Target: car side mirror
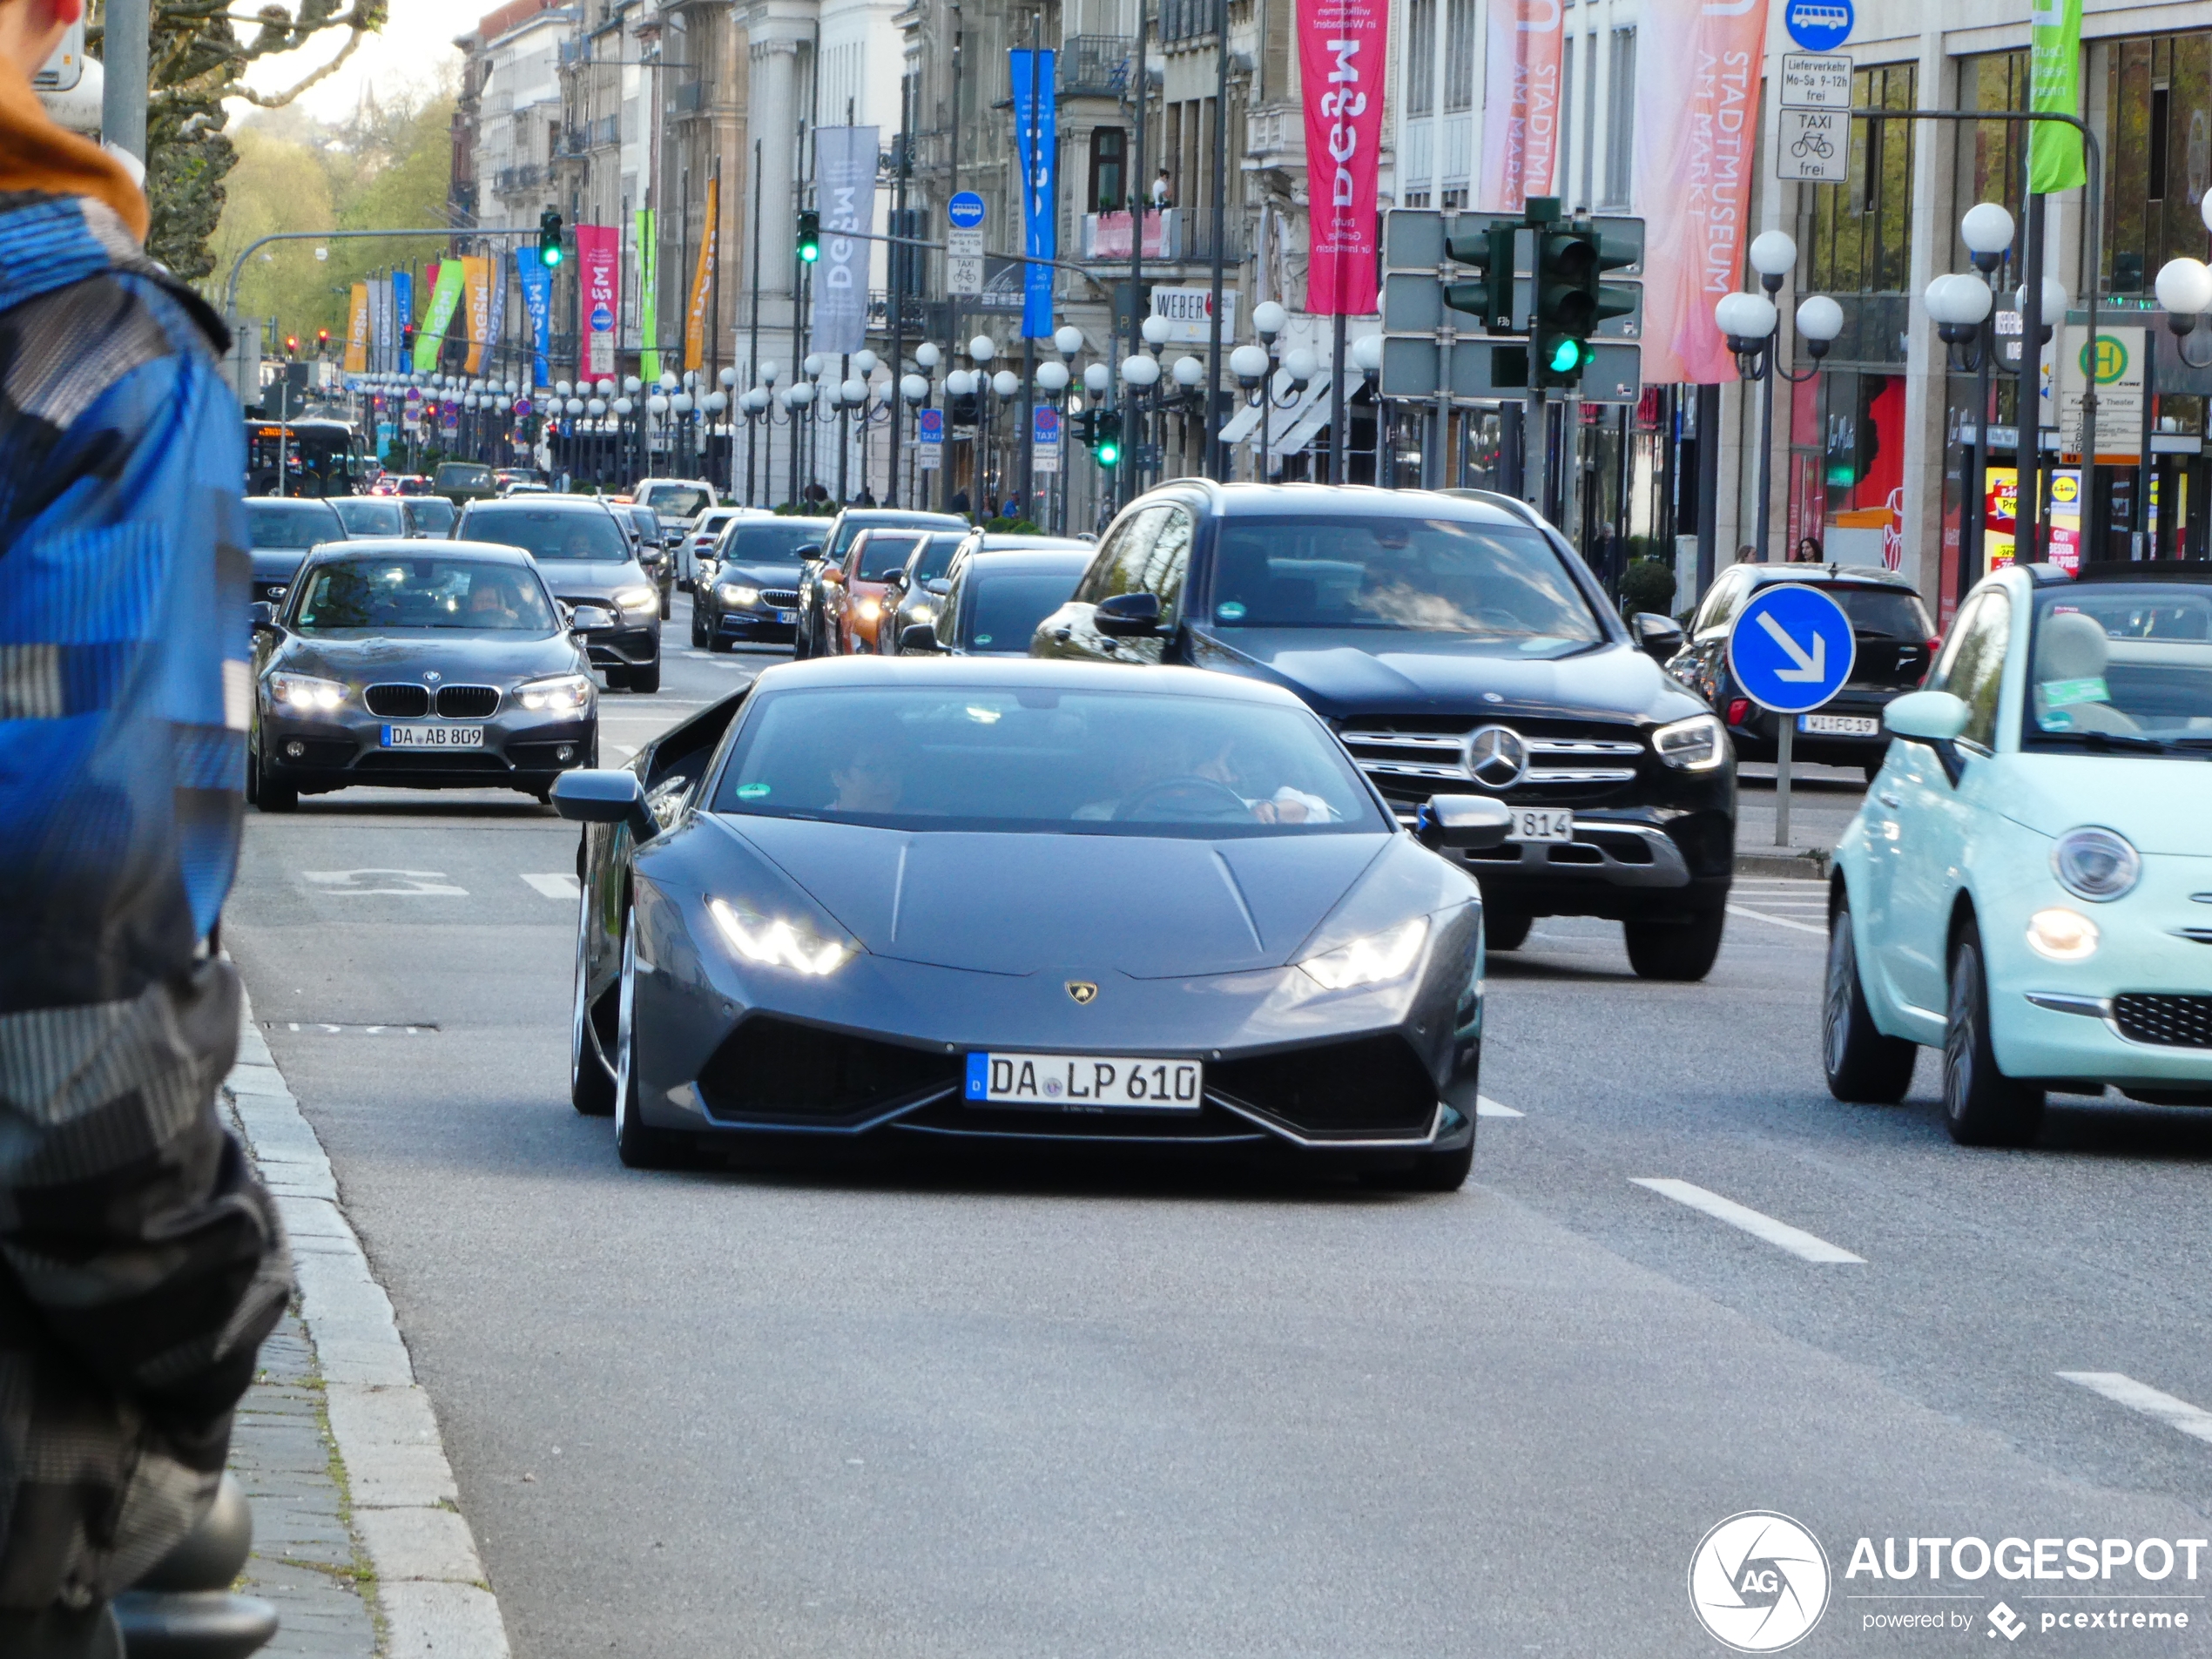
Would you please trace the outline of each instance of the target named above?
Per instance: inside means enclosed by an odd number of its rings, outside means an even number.
[[[1685,640],[1683,629],[1670,617],[1657,613],[1638,612],[1632,617],[1630,624],[1640,649],[1662,664],[1683,650]]]
[[[925,584],[925,590],[934,596],[941,597],[950,592],[951,585],[950,579],[943,577],[929,579]]]
[[[570,621],[571,631],[580,633],[612,629],[616,624],[617,619],[612,612],[602,607],[594,605],[580,605],[574,608]]]
[[[629,826],[635,841],[643,842],[657,833],[659,825],[648,803],[643,784],[635,773],[625,769],[585,769],[563,772],[556,779],[551,792],[551,802],[560,817],[571,821]]]
[[[934,626],[929,624],[909,624],[900,632],[899,638],[899,654],[935,654],[939,650]]]
[[[1468,794],[1440,794],[1431,797],[1418,811],[1414,833],[1430,849],[1485,850],[1502,845],[1512,825],[1512,813],[1506,804],[1491,797]]]
[[[824,550],[821,543],[800,544],[797,550],[797,556],[801,563],[819,559],[822,556]]]
[[[1131,637],[1152,636],[1159,632],[1163,610],[1158,595],[1145,590],[1112,596],[1101,601],[1094,608],[1094,623],[1099,633],[1112,637]]]
[[[903,592],[908,584],[906,572],[902,570],[889,573],[885,579],[887,590],[893,592]]]
[[[275,633],[280,631],[276,621],[276,607],[268,602],[260,601],[253,604],[249,609],[250,625],[253,631],[259,633]]]
[[[1968,704],[1954,694],[1941,690],[1909,692],[1892,699],[1884,710],[1884,722],[1890,732],[1896,737],[1936,744],[1946,744],[1957,738],[1964,731],[1972,715]]]

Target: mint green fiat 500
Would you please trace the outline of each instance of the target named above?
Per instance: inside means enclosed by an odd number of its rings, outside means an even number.
[[[2047,565],[2000,570],[1969,594],[1924,688],[1887,705],[1892,743],[1861,811],[1838,846],[1831,893],[1823,1055],[1830,1091],[1844,1101],[1894,1103],[1908,1089],[1919,1046],[1942,1047],[1944,1107],[1952,1136],[1966,1144],[2020,1145],[2034,1139],[2047,1093],[2102,1095],[2108,1087],[2141,1103],[2212,1107],[2212,563],[2161,563],[2088,566],[2078,579]]]

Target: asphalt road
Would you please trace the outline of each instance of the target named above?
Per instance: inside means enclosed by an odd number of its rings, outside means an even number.
[[[2212,1551],[2195,1579],[1887,1583],[1844,1571],[1858,1539],[2206,1537],[2212,1418],[2188,1431],[2057,1375],[2107,1372],[2212,1406],[2203,1265],[2212,1259],[2212,1115],[2061,1103],[2033,1151],[1966,1152],[1942,1134],[1930,1058],[1902,1108],[1840,1107],[1818,1082],[1819,901],[1809,884],[1747,884],[1716,972],[1694,988],[1635,981],[1613,927],[1553,920],[1493,968],[1484,1093],[1520,1116],[1486,1116],[1468,1190],[1421,1198],[1170,1168],[1091,1172],[1032,1161],[640,1175],[616,1163],[607,1121],[579,1118],[565,1100],[575,833],[525,799],[358,792],[254,819],[227,931],[279,1062],[318,1131],[427,1385],[516,1650],[523,1655],[1341,1656],[1712,1654],[1685,1588],[1691,1553],[1716,1521],[1752,1507],[1794,1515],[1826,1546],[1836,1599],[1798,1653],[1885,1652],[1995,1640],[1983,1618],[2002,1595],[2046,1652],[2202,1653]],[[662,694],[604,699],[609,757],[774,658],[671,652]],[[2041,1629],[2124,1590],[2190,1615],[2188,1635]],[[1867,1618],[1901,1608],[1961,1616],[1946,1632],[1869,1630]],[[1708,1213],[1696,1189],[1748,1208],[1751,1231]]]

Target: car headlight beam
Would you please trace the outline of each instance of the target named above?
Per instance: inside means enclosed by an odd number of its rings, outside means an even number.
[[[659,603],[658,590],[649,587],[632,587],[617,590],[613,597],[617,605],[624,610],[640,611],[657,610]]]
[[[780,917],[770,918],[752,908],[714,898],[708,900],[708,908],[727,942],[738,955],[749,961],[818,977],[833,974],[855,954],[855,948],[846,941],[823,938],[809,927]]]
[[[735,583],[724,583],[716,588],[716,596],[725,605],[737,609],[752,609],[759,605],[761,596],[759,588]]]
[[[590,706],[593,687],[589,676],[566,675],[524,683],[517,686],[513,695],[525,710],[576,711]]]
[[[1343,990],[1364,985],[1386,983],[1403,977],[1419,959],[1429,929],[1426,916],[1417,916],[1386,929],[1356,939],[1345,944],[1305,960],[1298,965],[1325,990]]]
[[[274,700],[293,711],[301,712],[328,712],[341,707],[348,693],[346,685],[330,679],[279,671],[267,676],[266,684]]]
[[[1719,720],[1712,714],[1699,714],[1662,726],[1653,733],[1654,748],[1662,763],[1672,768],[1697,773],[1719,768],[1727,752],[1726,733]]]
[[[2068,831],[2055,840],[2050,854],[2052,871],[2061,886],[2073,895],[2094,903],[2109,902],[2125,895],[2140,882],[2142,864],[2137,850],[2118,833],[2099,826],[2085,826]]]

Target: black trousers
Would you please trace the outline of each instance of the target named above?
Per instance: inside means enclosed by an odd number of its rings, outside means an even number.
[[[109,1606],[104,1603],[79,1612],[53,1607],[34,1615],[0,1609],[0,1654],[10,1659],[125,1659],[121,1633]]]

